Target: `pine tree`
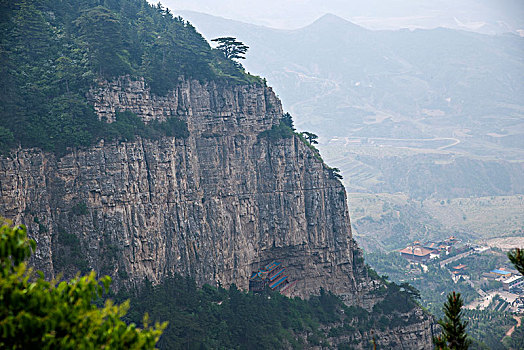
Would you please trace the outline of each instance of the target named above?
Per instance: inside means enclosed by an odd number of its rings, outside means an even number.
[[[286,112],[282,117],[282,123],[290,128],[294,131],[295,131],[295,129],[292,117],[289,113]]]
[[[467,350],[471,342],[467,337],[466,328],[468,323],[466,321],[462,321],[462,313],[461,309],[463,305],[463,301],[460,293],[452,293],[448,294],[447,301],[444,305],[443,310],[445,314],[445,318],[438,321],[442,328],[443,334],[433,339],[436,348],[440,350]]]
[[[516,248],[515,250],[508,253],[508,257],[512,263],[519,272],[524,275],[524,249],[522,249]]]
[[[218,43],[217,49],[223,52],[224,56],[228,59],[245,59],[244,55],[247,51],[249,47],[245,45],[245,44],[241,42],[236,40],[236,38],[232,37],[222,37],[210,40]]]
[[[318,137],[316,134],[308,132],[303,132],[301,133],[304,137],[309,143],[313,145],[314,144],[318,144],[318,140],[317,142]]]
[[[101,75],[111,76],[116,75],[122,75],[130,72],[131,68],[129,62],[128,52],[123,49],[123,40],[121,24],[117,15],[108,9],[102,6],[98,6],[85,11],[75,22],[78,27],[81,39],[84,40],[90,54],[91,63],[95,69]]]

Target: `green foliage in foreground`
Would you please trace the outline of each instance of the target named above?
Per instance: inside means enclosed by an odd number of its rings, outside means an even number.
[[[328,338],[346,337],[349,341],[346,348],[351,348],[362,340],[359,336],[370,339],[370,331],[395,327],[404,327],[419,320],[402,318],[398,312],[409,312],[416,304],[407,293],[403,292],[399,286],[393,284],[386,286],[378,292],[385,300],[378,304],[372,312],[356,307],[348,307],[337,296],[321,290],[320,296],[314,296],[307,300],[288,298],[278,293],[268,291],[263,294],[244,293],[233,284],[229,290],[205,285],[199,289],[193,280],[178,275],[156,286],[147,285],[131,298],[131,308],[126,319],[133,322],[139,322],[140,316],[147,311],[153,320],[168,320],[169,325],[164,332],[158,344],[161,349],[260,349],[301,348],[307,340],[308,345],[320,345],[326,343]],[[125,299],[128,295],[120,295]]]
[[[143,77],[154,94],[163,95],[177,86],[181,78],[223,82],[229,84],[264,84],[259,78],[247,74],[239,63],[225,57],[221,51],[211,48],[193,26],[160,5],[151,5],[145,0],[96,1],[84,0],[49,1],[45,0],[0,1],[0,100],[0,152],[4,153],[16,146],[41,148],[45,150],[62,152],[68,147],[88,146],[103,136],[104,124],[100,123],[92,107],[87,101],[86,94],[97,81],[110,79],[124,75]]]
[[[107,276],[97,281],[94,271],[86,276],[79,276],[69,281],[59,282],[55,280],[49,282],[45,281],[41,272],[35,273],[24,264],[35,249],[35,242],[27,239],[26,227],[13,227],[9,222],[3,222],[0,231],[0,348],[11,349],[93,349],[97,348],[120,349],[153,349],[166,325],[157,323],[154,327],[149,327],[147,316],[143,318],[144,329],[139,329],[133,324],[128,325],[120,319],[125,316],[129,306],[129,301],[117,306],[108,300],[102,308],[97,308],[92,301],[101,297],[104,291],[108,291],[111,279]]]
[[[450,349],[453,350],[467,350],[471,342],[468,338],[466,331],[467,322],[463,320],[462,308],[463,304],[460,293],[451,292],[453,293],[448,294],[447,301],[444,305],[444,311],[445,317],[437,322],[442,326],[443,334],[433,339],[437,349],[444,350]]]

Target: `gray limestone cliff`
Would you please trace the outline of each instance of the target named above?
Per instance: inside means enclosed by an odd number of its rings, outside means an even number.
[[[290,278],[297,281],[293,294],[303,298],[324,288],[342,296],[348,302],[370,309],[376,301],[370,292],[380,283],[367,277],[361,253],[352,237],[345,191],[341,183],[306,144],[297,137],[274,140],[259,135],[279,123],[282,113],[281,103],[269,87],[253,85],[232,85],[183,81],[165,97],[153,96],[142,81],[124,77],[112,82],[102,82],[91,90],[89,98],[100,118],[112,122],[116,111],[130,110],[147,122],[176,116],[187,122],[190,136],[186,138],[137,139],[133,142],[103,142],[87,149],[73,149],[60,158],[36,149],[13,151],[12,156],[0,158],[0,214],[17,222],[26,224],[39,247],[32,262],[49,276],[55,276],[58,272],[93,269],[99,273],[112,275],[117,287],[126,284],[138,285],[146,278],[155,283],[174,273],[193,276],[199,283],[228,285],[234,283],[247,290],[249,274],[261,265],[277,258],[288,267]],[[431,348],[429,318],[421,312],[411,331],[397,332],[388,336],[406,349]]]

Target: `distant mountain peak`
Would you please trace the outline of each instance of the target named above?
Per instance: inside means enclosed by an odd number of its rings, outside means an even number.
[[[318,18],[315,22],[320,22],[347,23],[352,23],[345,19],[332,13],[325,13],[325,14]]]
[[[316,28],[314,29],[323,28],[329,28],[338,27],[346,29],[351,29],[364,30],[366,29],[362,27],[332,13],[327,13],[316,19],[313,23],[303,28]]]

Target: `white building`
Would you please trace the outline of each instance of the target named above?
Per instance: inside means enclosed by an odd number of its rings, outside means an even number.
[[[524,286],[524,277],[520,275],[515,275],[511,277],[503,281],[502,280],[504,290],[509,291],[513,288],[519,286]]]

